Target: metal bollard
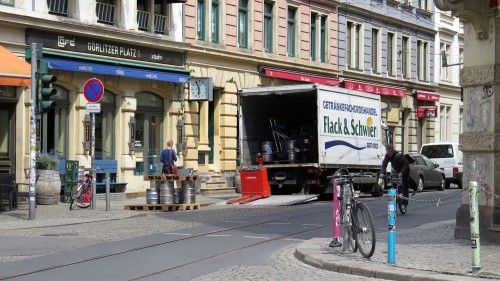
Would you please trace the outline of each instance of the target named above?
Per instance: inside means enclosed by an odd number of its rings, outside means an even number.
[[[396,246],[396,228],[395,224],[396,220],[396,189],[392,188],[388,190],[388,264],[395,264]]]
[[[105,182],[106,200],[106,211],[110,211],[110,175],[111,174],[107,173],[105,175]]]
[[[340,209],[338,197],[339,193],[339,189],[340,189],[336,179],[334,179],[333,182],[333,239],[329,246],[332,247],[339,247],[342,245],[340,241]]]
[[[475,181],[471,181],[469,184],[470,193],[469,191],[470,200],[469,204],[470,210],[470,222],[471,238],[472,260],[472,269],[471,273],[479,273],[481,268],[480,263],[480,245],[479,224],[478,201],[478,183]]]

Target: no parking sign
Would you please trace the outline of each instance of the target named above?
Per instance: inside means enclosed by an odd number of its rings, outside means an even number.
[[[104,87],[102,83],[99,79],[95,78],[92,78],[87,81],[84,85],[83,92],[86,99],[90,102],[94,103],[99,102],[102,98],[104,94]]]

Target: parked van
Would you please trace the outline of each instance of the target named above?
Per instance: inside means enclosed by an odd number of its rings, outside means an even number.
[[[443,170],[446,178],[446,188],[450,188],[449,187],[451,183],[457,184],[459,188],[462,188],[463,159],[463,154],[458,147],[458,143],[446,142],[440,143],[431,143],[422,145],[420,153],[426,156],[430,159],[435,163],[439,165],[439,168]]]

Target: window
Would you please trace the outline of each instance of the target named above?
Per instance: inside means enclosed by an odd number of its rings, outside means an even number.
[[[410,57],[410,48],[409,44],[410,42],[409,37],[403,36],[402,39],[401,61],[402,65],[402,77],[405,78],[410,78],[409,72],[410,70],[410,63],[409,65]]]
[[[463,64],[460,65],[460,68],[463,68],[464,56],[464,52],[463,48],[460,48],[459,51],[459,62]]]
[[[360,69],[361,41],[361,24],[351,22],[347,22],[346,50],[346,56],[347,66],[353,68]]]
[[[463,108],[460,108],[459,111],[459,134],[462,134],[464,132],[463,129]]]
[[[40,131],[41,133],[41,152],[48,153],[54,155],[59,159],[66,159],[67,153],[69,130],[68,116],[69,114],[69,91],[66,89],[58,85],[52,85],[57,91],[57,94],[50,98],[56,102],[56,107],[42,114]]]
[[[310,26],[310,56],[312,61],[315,61],[316,59],[316,25],[317,15],[315,14],[311,14],[311,16],[310,21],[311,19]]]
[[[395,42],[394,37],[394,33],[388,33],[387,36],[387,74],[390,76],[394,76],[394,66],[395,68],[394,59],[394,48],[395,50],[394,44]]]
[[[68,16],[68,0],[47,0],[47,2],[49,14],[53,14],[63,16]]]
[[[105,89],[103,97],[100,102],[102,108],[101,112],[95,115],[96,119],[95,140],[95,159],[115,159],[114,154],[115,143],[114,134],[114,120],[116,109],[116,99],[114,94]]]
[[[451,106],[447,105],[441,105],[440,108],[440,141],[451,141]]]
[[[440,54],[444,52],[445,54],[446,59],[448,63],[451,63],[450,57],[451,53],[451,44],[447,43],[441,43],[440,46]],[[451,82],[451,73],[450,75],[451,69],[448,67],[443,67],[441,63],[441,77],[440,77],[442,81],[446,81]]]
[[[379,71],[379,30],[377,29],[372,29],[372,34],[371,43],[372,41],[371,50],[371,61],[372,71],[378,73]]]
[[[273,53],[273,8],[274,4],[271,2],[265,2],[264,5],[264,39],[263,37],[264,45],[264,50],[269,53]]]
[[[427,0],[418,0],[418,8],[424,10],[428,10],[428,5]]]
[[[324,16],[322,18],[321,16],[320,27],[320,58],[321,62],[325,63],[326,61],[326,52],[327,46],[326,39],[326,33],[327,25],[326,27],[327,18],[328,17]]]
[[[137,0],[137,19],[138,29],[143,31],[159,33],[160,34],[168,34],[170,24],[168,15],[170,15],[171,5],[166,3],[165,1],[156,0],[156,1],[141,0]],[[151,10],[153,10],[153,14],[150,13]]]
[[[243,48],[247,48],[248,46],[248,0],[239,0],[238,13],[238,39],[239,47]]]
[[[219,12],[220,14],[219,7],[219,0],[212,0],[211,20],[211,39],[213,43],[218,43],[219,41]]]
[[[428,79],[428,42],[427,42],[419,40],[417,42],[417,79],[427,81]]]
[[[295,42],[296,37],[295,30],[296,26],[295,25],[296,9],[294,8],[288,8],[287,29],[287,50],[288,56],[293,57],[295,56],[295,48],[296,40]]]
[[[96,5],[96,11],[97,21],[101,23],[110,24],[114,24],[115,20],[115,13],[116,7],[113,2],[114,1],[106,0],[97,0]]]
[[[205,0],[198,0],[197,3],[197,20],[196,24],[197,28],[197,39],[200,40],[205,40]]]
[[[14,3],[14,0],[0,0],[0,4],[8,5],[12,5],[13,7]]]

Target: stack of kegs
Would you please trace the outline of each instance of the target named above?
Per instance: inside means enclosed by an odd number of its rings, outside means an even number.
[[[287,146],[288,160],[291,161],[297,161],[297,154],[298,150],[297,145],[297,141],[295,140],[288,140],[287,142]]]
[[[262,151],[263,161],[265,162],[269,162],[273,160],[273,152],[272,148],[273,144],[272,141],[263,141],[262,144],[262,148],[261,146]]]
[[[309,149],[309,139],[307,138],[303,138],[305,139],[302,139],[301,159],[301,161],[306,162],[308,161],[310,147]]]
[[[174,181],[165,181],[161,183],[160,188],[160,204],[174,204]]]
[[[195,190],[195,181],[190,180],[186,180],[182,182],[182,203],[185,204],[191,204],[195,203],[195,195],[196,197]]]

